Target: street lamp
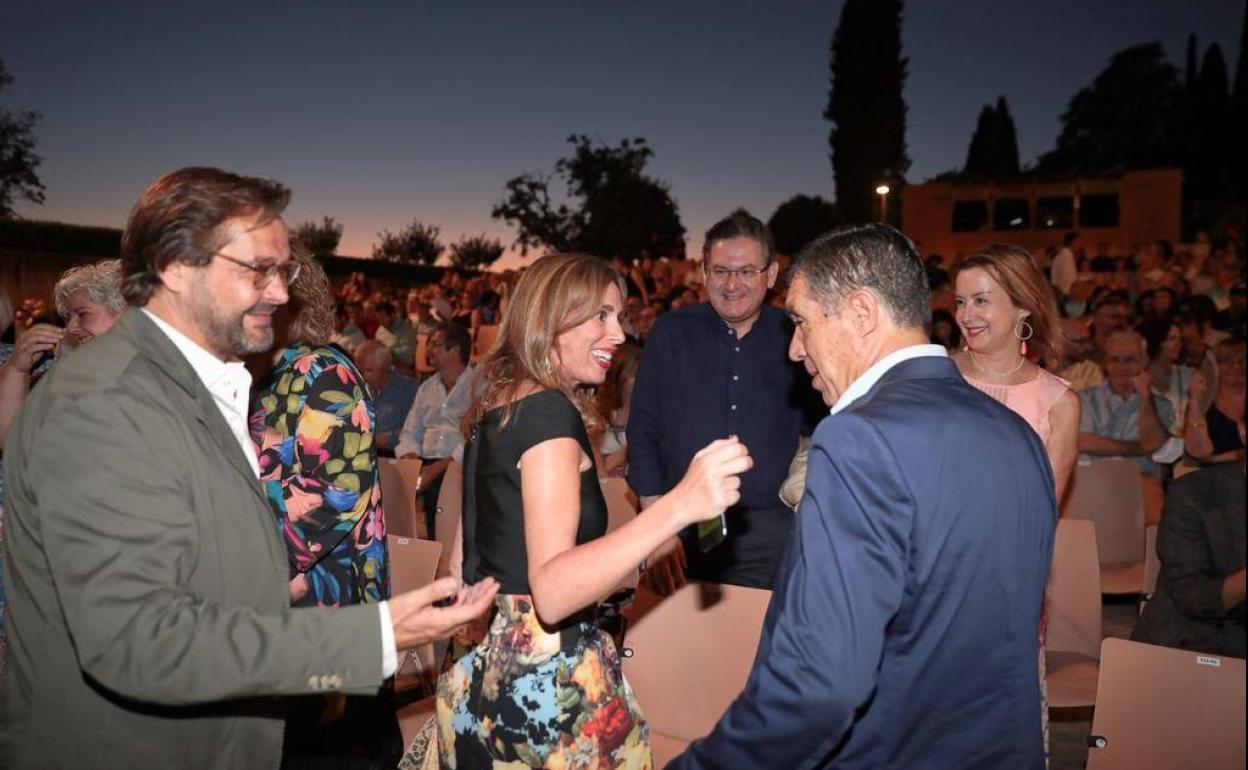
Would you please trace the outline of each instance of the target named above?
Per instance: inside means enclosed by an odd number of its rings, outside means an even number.
[[[886,200],[890,190],[889,186],[885,184],[881,184],[875,188],[875,192],[880,196],[880,221],[885,224],[886,221]]]

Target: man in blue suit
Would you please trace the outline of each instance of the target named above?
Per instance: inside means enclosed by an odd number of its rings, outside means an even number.
[[[966,383],[941,347],[927,344],[928,305],[924,269],[912,243],[884,224],[839,228],[807,246],[794,264],[787,305],[796,325],[789,356],[803,362],[831,411],[813,434],[804,496],[768,612],[755,664],[745,689],[711,733],[668,766],[677,770],[776,768],[919,768],[1040,770],[1044,767],[1037,665],[1037,628],[1057,517],[1052,478],[1042,442],[1022,419]]]

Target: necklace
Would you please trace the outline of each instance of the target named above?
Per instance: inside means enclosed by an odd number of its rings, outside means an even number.
[[[997,377],[1007,377],[1019,371],[1027,359],[1023,356],[1019,356],[1018,364],[1006,372],[995,372],[982,365],[976,357],[973,351],[967,350],[969,355],[976,368],[987,374]]]

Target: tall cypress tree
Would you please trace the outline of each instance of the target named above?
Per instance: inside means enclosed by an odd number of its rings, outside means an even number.
[[[969,177],[978,177],[989,176],[988,165],[988,146],[993,129],[993,124],[995,117],[995,112],[988,104],[981,109],[977,122],[976,128],[970,143],[962,173]]]
[[[994,124],[993,158],[992,163],[994,178],[1000,178],[1019,175],[1020,167],[1016,128],[1004,96],[1000,96],[996,106]]]
[[[994,108],[986,104],[982,109],[968,151],[966,163],[962,173],[966,177],[986,179],[1000,179],[1018,175],[1020,168],[1016,129],[1006,101],[1002,95]]]
[[[1196,129],[1194,134],[1187,180],[1189,192],[1194,200],[1220,199],[1229,195],[1231,175],[1228,163],[1232,154],[1234,140],[1230,132],[1231,111],[1226,64],[1220,48],[1215,42],[1206,50],[1195,85],[1193,102]]]
[[[823,116],[833,124],[829,141],[837,204],[849,222],[871,221],[878,218],[878,201],[874,189],[883,181],[897,191],[910,164],[905,145],[905,105],[902,92],[908,62],[901,54],[901,0],[846,0],[831,45],[830,67],[831,81],[829,101]],[[897,206],[891,206],[889,220],[896,221]]]
[[[1238,60],[1231,94],[1230,117],[1231,154],[1229,166],[1230,167],[1232,196],[1236,199],[1242,201],[1248,196],[1248,155],[1243,137],[1248,134],[1248,110],[1245,103],[1248,96],[1245,91],[1248,86],[1244,50],[1245,42],[1248,42],[1248,13],[1246,13],[1243,22]]]

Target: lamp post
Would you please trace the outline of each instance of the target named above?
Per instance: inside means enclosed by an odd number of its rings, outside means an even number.
[[[890,190],[889,186],[885,184],[881,184],[875,188],[875,192],[880,196],[880,219],[881,223],[886,223],[886,200]]]

